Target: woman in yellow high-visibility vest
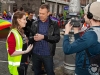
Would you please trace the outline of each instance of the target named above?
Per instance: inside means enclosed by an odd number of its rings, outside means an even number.
[[[13,17],[11,29],[8,35],[6,43],[6,46],[8,54],[8,65],[9,71],[11,75],[26,75],[27,68],[28,66],[28,62],[27,64],[28,60],[28,52],[30,52],[32,50],[33,46],[34,45],[29,44],[31,45],[27,46],[28,40],[24,34],[23,27],[25,27],[26,23],[27,23],[25,14],[26,13],[22,12],[19,11],[15,13]]]

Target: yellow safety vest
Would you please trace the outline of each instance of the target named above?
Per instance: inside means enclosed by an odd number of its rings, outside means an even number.
[[[22,55],[14,56],[10,56],[8,52],[8,54],[8,66],[10,73],[10,74],[15,75],[19,75],[17,69],[18,66],[20,66],[21,59]],[[12,29],[9,34],[7,38],[8,38],[11,32],[13,33],[16,41],[16,48],[15,46],[16,51],[22,51],[23,43],[21,35],[20,35],[16,29]],[[7,52],[8,50],[8,42],[6,40],[6,44]]]

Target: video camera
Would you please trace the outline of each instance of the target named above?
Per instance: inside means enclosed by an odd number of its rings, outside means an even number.
[[[72,27],[78,27],[83,26],[81,25],[85,22],[83,18],[79,17],[81,16],[76,14],[78,13],[69,13],[67,16],[65,21],[64,24],[65,25],[69,22],[67,21],[71,21],[70,24],[74,26]]]
[[[84,23],[84,19],[81,18],[80,13],[81,5],[80,4],[80,0],[70,0],[68,12],[66,18],[64,25],[66,25],[70,19],[71,21],[71,25],[72,23],[73,27],[78,27],[82,26],[82,23]]]

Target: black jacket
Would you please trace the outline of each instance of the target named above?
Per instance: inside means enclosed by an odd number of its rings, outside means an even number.
[[[46,40],[48,42],[50,50],[50,54],[53,55],[55,55],[56,43],[58,43],[60,39],[60,30],[56,21],[52,21],[49,17],[49,24],[48,31],[48,35],[44,35],[44,40]],[[38,29],[39,25],[38,27],[39,23],[38,25],[39,21],[38,19],[38,21],[34,21],[32,24],[32,25],[31,29],[33,34],[31,35],[33,36],[38,32],[39,28]],[[34,41],[34,45],[35,47],[35,43]]]
[[[30,32],[28,28],[26,27],[31,27],[33,21],[36,21],[33,19],[29,20],[27,16],[26,20],[27,20],[26,26],[22,29],[24,29],[24,32],[27,37],[29,37]]]

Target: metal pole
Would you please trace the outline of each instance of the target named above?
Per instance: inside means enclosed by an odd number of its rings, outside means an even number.
[[[79,13],[80,11],[80,0],[71,0],[69,4],[69,12],[74,13]]]
[[[58,7],[57,9],[58,1],[56,0],[56,19],[57,17],[57,11]]]
[[[9,3],[8,10],[9,11],[10,11],[10,7],[11,8]]]
[[[66,55],[64,56],[64,73],[68,74],[68,75],[75,75],[74,73],[75,73],[74,71],[75,71],[75,53],[74,54]],[[71,15],[72,18],[76,18],[76,17],[73,17],[76,16],[80,12],[80,8],[82,8],[80,7],[80,0],[71,0],[69,4],[69,12],[68,12]],[[73,30],[70,32],[70,37],[69,37],[70,38],[70,43],[72,43],[74,40]],[[75,15],[73,16],[73,15]]]

